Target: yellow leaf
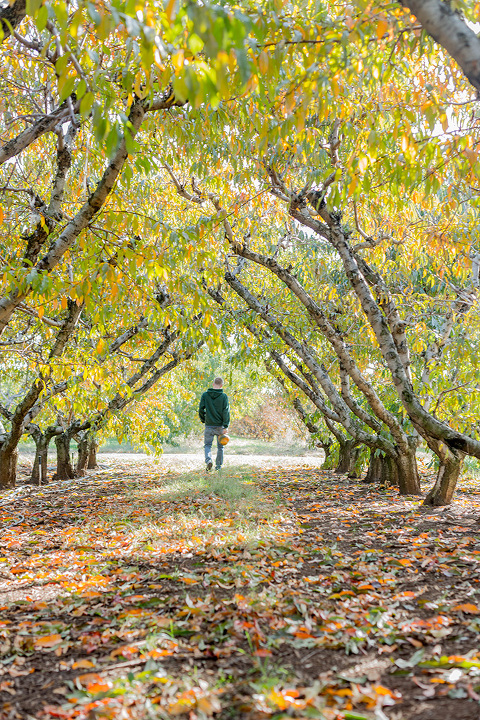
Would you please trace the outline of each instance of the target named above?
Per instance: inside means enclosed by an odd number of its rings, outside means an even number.
[[[351,181],[348,187],[348,194],[349,196],[353,194],[358,183],[358,178],[355,176],[354,176]]]
[[[173,56],[172,54],[171,60],[172,64],[175,69],[175,70],[179,70],[183,67],[184,61],[184,54],[183,50],[178,50]]]
[[[287,704],[283,696],[278,692],[274,690],[268,695],[268,699],[281,710],[282,710],[286,709],[287,705]]]
[[[4,218],[4,213],[2,208],[0,206],[0,225],[3,222]]]
[[[169,22],[171,22],[172,21],[173,13],[176,1],[177,0],[169,0],[167,5],[165,9],[165,13]]]

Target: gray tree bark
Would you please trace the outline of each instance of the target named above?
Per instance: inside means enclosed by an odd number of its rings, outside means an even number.
[[[66,480],[74,478],[76,474],[71,462],[70,453],[71,436],[67,431],[56,437],[55,441],[57,453],[57,468],[54,477],[55,480]]]
[[[448,52],[451,57],[455,59],[469,81],[476,90],[480,92],[480,40],[473,30],[469,28],[458,12],[452,8],[450,3],[439,0],[400,0],[400,4],[409,9],[420,23],[426,32]]]

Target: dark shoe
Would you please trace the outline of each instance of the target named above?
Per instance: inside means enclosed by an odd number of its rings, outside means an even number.
[[[206,466],[206,468],[207,472],[211,471],[213,467],[213,465],[212,461],[209,461]]]
[[[215,470],[217,472],[221,471],[221,467],[216,467]]]

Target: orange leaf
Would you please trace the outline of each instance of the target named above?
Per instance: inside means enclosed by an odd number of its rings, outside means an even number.
[[[468,614],[480,614],[480,609],[475,605],[471,603],[464,603],[466,604],[461,604],[453,607],[455,608],[452,609],[459,610],[460,610]]]
[[[176,716],[177,715],[185,714],[189,714],[195,704],[195,701],[189,698],[180,698],[177,702],[173,703],[168,706],[168,712],[172,715]]]
[[[102,683],[103,679],[100,674],[96,673],[86,673],[88,674],[83,674],[77,677],[77,679],[81,684],[85,686],[89,685],[93,683]]]
[[[383,695],[387,696],[394,697],[394,693],[389,689],[381,685],[377,685],[373,686],[373,688],[378,695]]]
[[[89,683],[86,688],[89,693],[95,694],[108,691],[111,687],[111,683],[103,681],[96,683]]]
[[[274,690],[272,690],[268,697],[269,700],[282,710],[286,710],[287,704],[282,694]]]
[[[155,658],[167,656],[169,656],[173,654],[171,651],[154,649],[152,650],[147,652],[146,655],[150,657]]]
[[[89,660],[85,659],[80,660],[73,663],[72,668],[73,669],[83,668],[86,669],[94,667],[94,663]]]
[[[81,593],[80,594],[81,597],[90,598],[99,597],[103,594],[101,593],[96,591],[88,590]]]
[[[381,19],[377,25],[376,33],[378,39],[381,39],[384,35],[388,28],[388,24],[385,20]]]
[[[300,638],[310,638],[314,637],[309,633],[305,631],[297,631],[293,633],[294,636]]]
[[[13,574],[20,574],[28,571],[27,570],[27,569],[21,565],[16,565],[10,568],[10,573]]]
[[[35,639],[35,645],[38,647],[52,647],[62,641],[62,638],[60,634],[54,634],[50,635],[41,637]]]

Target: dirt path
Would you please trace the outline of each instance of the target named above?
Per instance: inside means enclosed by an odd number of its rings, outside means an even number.
[[[465,480],[453,506],[436,512],[420,510],[418,499],[399,498],[394,489],[385,491],[324,472],[298,458],[274,458],[272,464],[226,468],[223,476],[188,470],[199,456],[188,456],[184,464],[176,454],[174,468],[139,457],[101,458],[102,469],[83,480],[26,490],[28,494],[1,509],[1,529],[0,590],[4,592],[0,626],[0,716],[3,720],[121,718],[128,720],[180,716],[190,720],[246,718],[250,720],[315,717],[330,720],[480,720],[480,611],[479,488]]]
[[[102,453],[98,454],[99,469],[108,469],[114,467],[131,468],[133,464],[142,464],[152,468],[169,469],[177,472],[202,471],[205,465],[203,453],[166,453],[158,457],[146,455],[141,453]],[[224,469],[246,466],[261,469],[277,466],[281,468],[296,467],[304,467],[320,468],[323,462],[323,454],[306,455],[298,456],[236,454],[226,452],[225,456]],[[21,453],[19,457],[19,465],[17,482],[22,483],[30,476],[34,454]],[[55,471],[55,465],[53,461],[48,464],[50,478]]]

